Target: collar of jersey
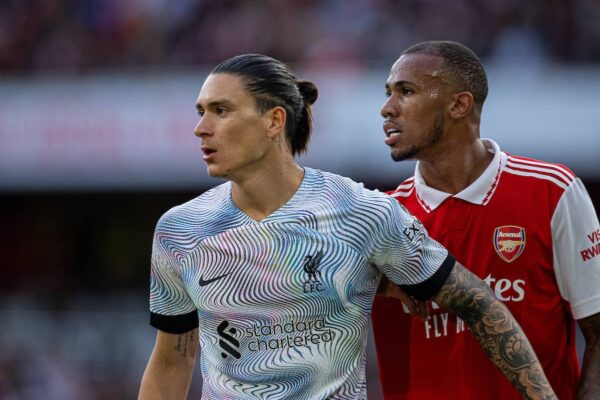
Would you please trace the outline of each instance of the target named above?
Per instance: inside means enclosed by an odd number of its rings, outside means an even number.
[[[293,209],[310,201],[314,195],[312,188],[314,185],[320,172],[319,170],[304,166],[300,167],[305,171],[300,185],[291,198],[278,209],[274,211],[263,219],[259,221],[255,220],[249,216],[235,204],[232,197],[231,182],[227,182],[228,197],[229,207],[230,207],[245,220],[254,223],[264,223],[269,222],[272,220],[277,220],[283,212],[284,217],[287,210]]]
[[[492,160],[481,176],[465,189],[454,195],[429,187],[423,179],[419,169],[419,162],[417,162],[415,169],[414,178],[416,193],[424,209],[429,212],[434,210],[448,198],[453,197],[475,204],[484,205],[488,203],[497,187],[501,172],[506,163],[507,157],[505,153],[500,151],[498,144],[489,139],[482,139],[487,148],[494,156]]]

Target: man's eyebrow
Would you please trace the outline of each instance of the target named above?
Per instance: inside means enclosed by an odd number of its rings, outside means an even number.
[[[206,106],[209,108],[214,108],[220,106],[233,106],[232,102],[226,99],[217,99],[209,102]],[[196,103],[195,107],[199,110],[204,108],[200,103]]]
[[[391,84],[388,82],[386,82],[385,87],[387,89],[389,89],[393,87],[395,89],[397,89],[407,84],[412,84],[412,82],[405,80],[399,80],[401,81],[396,81]]]

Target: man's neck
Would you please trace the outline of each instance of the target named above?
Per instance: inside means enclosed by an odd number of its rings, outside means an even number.
[[[476,140],[459,144],[453,143],[441,149],[434,154],[419,160],[419,170],[424,180],[428,186],[446,193],[457,194],[466,188],[476,180],[485,170],[493,158],[493,154],[489,152],[482,140],[478,138]]]
[[[251,174],[248,178],[232,181],[232,198],[235,204],[247,215],[256,221],[260,221],[267,217],[289,201],[297,191],[304,177],[304,170],[293,161],[289,162],[284,162]]]

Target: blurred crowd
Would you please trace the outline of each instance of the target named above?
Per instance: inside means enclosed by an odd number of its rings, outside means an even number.
[[[4,194],[0,192],[0,217],[6,229],[0,230],[0,241],[2,248],[0,291],[0,400],[118,400],[135,398],[143,371],[153,345],[155,330],[148,324],[149,262],[154,225],[161,214],[173,205],[193,197],[192,193],[165,194],[145,193],[106,193]],[[192,398],[200,398],[201,382],[198,369],[191,393]]]
[[[596,0],[404,0],[179,0],[3,0],[0,4],[0,70],[27,73],[47,70],[69,73],[112,67],[181,67],[215,63],[235,54],[246,52],[264,53],[294,63],[325,65],[342,62],[357,66],[391,60],[406,46],[417,41],[431,39],[451,39],[466,43],[484,58],[506,53],[507,47],[534,53],[550,61],[567,62],[600,62],[600,3]]]

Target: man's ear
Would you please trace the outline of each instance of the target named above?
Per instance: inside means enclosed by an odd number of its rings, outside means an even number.
[[[459,119],[463,118],[472,112],[474,105],[474,100],[473,95],[469,92],[458,92],[452,96],[452,101],[449,105],[448,109],[450,117],[455,119]]]
[[[275,139],[278,135],[284,134],[287,114],[284,108],[280,106],[277,106],[272,109],[265,112],[267,134],[270,138]]]

